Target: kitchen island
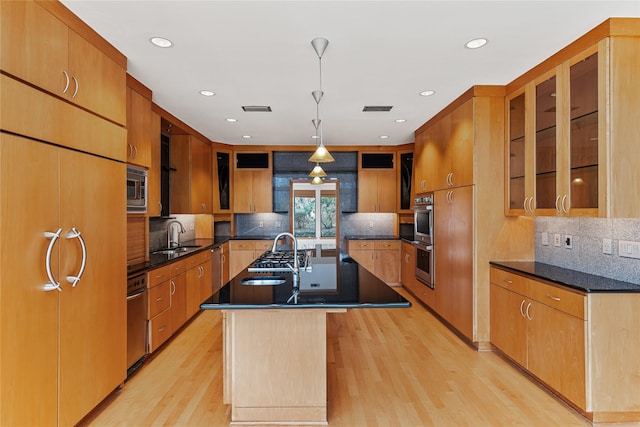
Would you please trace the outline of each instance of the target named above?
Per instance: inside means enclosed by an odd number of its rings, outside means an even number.
[[[410,307],[410,302],[338,249],[317,249],[310,252],[310,269],[300,269],[298,293],[295,299],[291,298],[294,292],[293,274],[288,272],[258,273],[246,269],[224,286],[208,300],[201,304],[201,308],[222,310],[224,318],[223,345],[224,373],[223,402],[231,405],[231,423],[290,423],[327,424],[326,313],[341,313],[350,308],[371,308]],[[276,285],[243,285],[248,279],[255,283],[276,276],[284,282]]]

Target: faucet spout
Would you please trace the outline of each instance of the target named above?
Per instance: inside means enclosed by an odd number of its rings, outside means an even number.
[[[168,222],[167,227],[167,247],[170,248],[176,246],[176,247],[180,245],[179,238],[175,241],[172,238],[172,227],[177,224],[180,228],[180,233],[185,233],[186,231],[183,225],[180,221],[176,220],[172,220]]]
[[[288,232],[282,232],[275,237],[273,245],[271,251],[275,253],[277,246],[277,242],[283,237],[289,237],[293,241],[294,259],[294,266],[288,265],[293,273],[293,286],[296,291],[299,287],[299,272],[300,268],[299,263],[297,249],[297,238],[292,234]]]

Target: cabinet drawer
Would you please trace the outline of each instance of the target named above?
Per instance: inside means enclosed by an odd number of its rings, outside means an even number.
[[[231,240],[229,243],[229,247],[231,251],[236,250],[254,250],[255,248],[255,243],[252,241],[245,241]]]
[[[153,352],[161,345],[172,335],[171,316],[171,310],[166,310],[149,321],[149,351]]]
[[[513,291],[523,295],[527,295],[527,287],[528,279],[522,276],[499,269],[491,267],[490,270],[490,282],[496,285]]]
[[[149,289],[148,296],[148,318],[151,319],[158,314],[170,307],[170,296],[171,290],[170,285],[170,281],[166,281],[157,286]]]
[[[147,287],[151,288],[169,279],[172,275],[172,267],[173,263],[159,268],[148,271],[148,276]]]
[[[180,260],[169,265],[170,269],[170,277],[174,277],[186,271],[186,264],[185,260]]]
[[[584,294],[533,280],[530,280],[529,296],[533,299],[541,303],[582,319],[586,319],[586,314],[585,307],[586,299]]]
[[[374,243],[375,249],[382,250],[396,250],[400,248],[400,240],[380,240],[378,241],[374,241]]]
[[[349,243],[349,249],[369,249],[373,250],[375,247],[375,241],[371,240],[350,240]]]
[[[260,252],[261,253],[272,248],[273,244],[273,242],[268,240],[264,241],[257,241],[253,244],[255,244],[255,250]]]

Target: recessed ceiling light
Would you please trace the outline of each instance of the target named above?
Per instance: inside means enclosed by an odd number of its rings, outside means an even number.
[[[465,45],[465,47],[471,49],[476,49],[485,46],[488,42],[488,40],[484,38],[478,38],[468,41]]]
[[[152,44],[153,44],[158,47],[164,48],[168,48],[172,46],[173,44],[170,40],[162,37],[152,37],[150,40]]]
[[[204,96],[209,97],[214,96],[215,94],[215,92],[208,90],[201,90],[199,93]]]
[[[233,118],[226,118],[225,121],[230,122],[237,122],[237,119]]]
[[[387,135],[382,135],[378,137],[381,139],[387,139],[390,137]]]
[[[246,139],[250,139],[251,137],[251,135],[243,135],[242,138]]]
[[[434,95],[435,93],[435,91],[433,90],[426,90],[419,93],[420,96],[425,96],[425,97]]]
[[[312,135],[311,138],[313,139],[317,139],[320,137],[317,135]]]
[[[397,123],[402,123],[406,122],[406,119],[395,119],[394,122]]]

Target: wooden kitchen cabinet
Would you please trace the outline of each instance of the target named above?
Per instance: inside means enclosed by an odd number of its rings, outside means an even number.
[[[127,162],[133,164],[145,167],[150,170],[152,164],[151,159],[152,153],[151,148],[154,143],[159,146],[159,133],[160,129],[159,125],[153,118],[152,110],[151,91],[138,82],[132,77],[127,74]],[[158,128],[153,126],[158,124]]]
[[[221,245],[221,286],[223,286],[230,281],[230,253],[229,242],[226,242]]]
[[[144,262],[147,257],[148,251],[148,243],[147,239],[148,233],[148,220],[145,216],[139,215],[127,215],[127,266]]]
[[[395,213],[397,210],[397,190],[396,169],[390,169],[388,170],[360,170],[358,173],[358,212],[385,213]]]
[[[586,298],[584,294],[567,290],[497,269],[491,268],[491,340],[495,346],[517,363],[579,408],[586,409],[586,361],[585,332],[587,331]]]
[[[234,169],[233,193],[234,195],[233,206],[234,213],[257,213],[272,212],[273,208],[272,191],[272,172],[270,168],[268,169]]]
[[[245,269],[245,268],[266,251],[271,249],[273,244],[272,240],[230,240],[228,253],[229,259],[229,279],[232,279]]]
[[[149,271],[147,276],[148,298],[148,310],[147,314],[149,334],[148,349],[149,353],[156,351],[161,345],[171,337],[174,332],[182,326],[187,319],[186,314],[186,281],[185,277],[186,260],[182,259],[177,261]]]
[[[392,285],[396,285],[400,284],[400,240],[350,240],[348,244],[348,254],[362,266],[386,283]]]
[[[210,297],[213,293],[212,282],[211,259],[211,254],[208,250],[190,256],[187,260],[187,267],[186,280],[187,284],[186,295],[186,310],[187,318],[190,318],[200,310],[200,304],[206,299]]]
[[[171,164],[176,170],[172,173],[170,182],[171,186],[171,213],[197,214],[211,213],[213,208],[212,203],[212,158],[210,145],[192,135],[171,135]]]
[[[445,114],[430,126],[416,130],[416,148],[414,184],[415,193],[419,193],[473,184],[474,104],[473,99],[469,99],[447,114]]]
[[[57,2],[47,2],[39,3],[27,1],[25,2],[2,2],[0,13],[1,48],[2,52],[0,65],[3,71],[24,80],[57,96],[122,125],[126,124],[126,58],[105,41],[91,34],[92,30],[87,26],[78,22],[66,8]],[[85,39],[84,34],[99,45],[93,45]]]
[[[213,160],[213,175],[214,179],[213,192],[213,213],[218,213],[227,214],[231,212],[232,202],[231,204],[232,174],[232,163],[233,154],[230,150],[218,149],[214,146],[212,150]]]
[[[152,139],[150,149],[150,165],[148,170],[147,183],[147,216],[151,217],[160,216],[162,212],[161,193],[161,145],[160,141],[161,121],[160,115],[153,111],[151,113],[151,119]]]
[[[521,86],[513,89],[508,86],[506,101],[509,114],[506,132],[509,137],[506,156],[508,186],[505,196],[507,215],[575,216],[610,217],[637,217],[640,209],[627,195],[637,192],[640,185],[640,173],[635,166],[640,160],[640,154],[634,147],[629,132],[636,124],[632,118],[640,113],[640,100],[628,94],[640,91],[640,85],[633,78],[640,64],[640,30],[627,19],[611,19],[599,28],[590,32],[555,56],[515,81]]]
[[[434,193],[434,256],[435,260],[434,275],[434,308],[440,315],[459,331],[468,337],[473,336],[473,281],[473,235],[474,231],[473,222],[474,186],[467,186],[446,190],[439,190]]]
[[[0,205],[2,220],[0,224],[0,309],[2,313],[0,357],[0,425],[74,425],[123,382],[126,376],[126,257],[121,236],[104,230],[126,230],[126,197],[123,184],[126,173],[125,164],[2,132],[0,136],[0,185],[3,190]],[[86,262],[80,281],[73,288],[66,278],[80,274],[83,257]],[[52,280],[60,283],[61,291],[46,290],[45,284]],[[80,240],[71,233],[73,229],[78,230],[86,248],[86,257],[82,253]],[[46,233],[61,232],[55,242]],[[39,173],[25,174],[25,164]],[[50,278],[45,266],[49,258]],[[3,99],[2,113],[7,109]],[[16,207],[30,206],[27,210]]]
[[[171,323],[173,334],[184,325],[188,319],[187,314],[187,276],[186,272],[181,272],[170,279],[169,282],[171,286]]]

